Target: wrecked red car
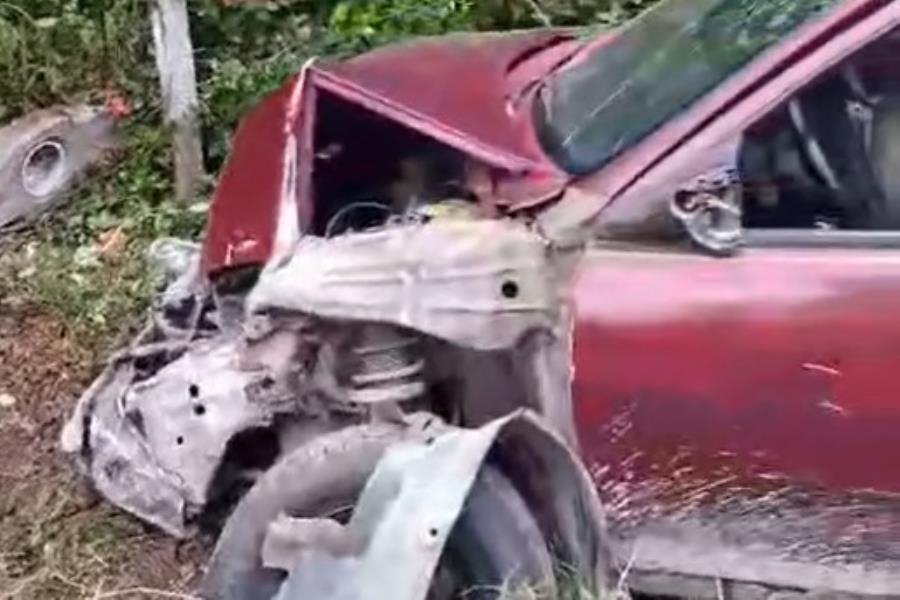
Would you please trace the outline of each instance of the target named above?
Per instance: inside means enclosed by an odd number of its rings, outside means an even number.
[[[634,592],[695,598],[900,597],[900,454],[891,450],[900,422],[893,371],[900,362],[900,67],[900,3],[880,0],[668,0],[614,32],[559,30],[450,36],[387,47],[343,62],[314,61],[246,116],[216,192],[205,242],[168,287],[143,335],[117,357],[83,398],[63,435],[63,445],[109,500],[176,535],[187,536],[249,488],[227,519],[202,588],[210,598],[494,598],[521,585],[547,597]]]

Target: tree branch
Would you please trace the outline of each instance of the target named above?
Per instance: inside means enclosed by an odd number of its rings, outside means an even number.
[[[551,19],[543,9],[540,5],[537,0],[526,0],[526,1],[532,9],[537,19],[546,27],[552,27],[552,23]]]

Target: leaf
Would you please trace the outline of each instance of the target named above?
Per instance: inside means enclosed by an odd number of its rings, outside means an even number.
[[[345,23],[348,19],[350,12],[350,7],[348,3],[344,2],[339,2],[335,7],[332,12],[330,19],[331,24],[334,25]]]
[[[34,26],[39,29],[51,29],[55,27],[59,22],[59,18],[53,17],[45,17],[37,19],[33,22]]]

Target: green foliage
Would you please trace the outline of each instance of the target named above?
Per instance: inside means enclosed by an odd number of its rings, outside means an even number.
[[[581,25],[598,25],[609,26],[618,25],[642,12],[657,2],[657,0],[610,0],[602,3],[595,0],[551,0],[545,3],[546,10],[554,25],[576,26]]]
[[[170,196],[171,166],[171,155],[168,136],[164,130],[147,124],[135,123],[125,130],[126,147],[123,152],[123,159],[114,170],[98,173],[91,185],[77,194],[69,209],[52,216],[50,226],[45,228],[49,241],[59,245],[78,247],[95,242],[99,233],[118,228],[130,239],[151,240],[158,236],[195,237],[202,231],[203,219],[192,213],[190,207],[179,207]]]
[[[338,52],[358,52],[376,46],[412,36],[436,35],[452,31],[513,29],[544,26],[547,22],[555,26],[600,25],[617,25],[634,16],[653,4],[655,0],[397,0],[343,0],[333,4],[328,20],[325,38],[329,49]]]
[[[242,115],[265,95],[281,86],[289,76],[295,73],[307,57],[317,53],[313,38],[316,27],[315,2],[282,4],[272,2],[262,6],[224,6],[220,0],[198,0],[191,5],[192,32],[201,91],[201,112],[208,167],[215,172],[220,168],[228,154],[230,138]]]
[[[411,36],[435,35],[447,32],[472,29],[475,25],[473,8],[476,3],[472,0],[373,0],[366,2],[347,0],[335,3],[329,18],[326,39],[329,47],[340,52],[356,52]]]
[[[134,97],[140,108],[147,104],[145,94],[153,88],[153,68],[148,53],[149,30],[145,16],[145,2],[137,0],[2,0],[0,4],[0,120],[13,117],[31,109],[58,103],[99,99],[105,89],[116,88]]]
[[[539,27],[549,23],[554,26],[616,25],[637,14],[658,0],[478,0],[473,8],[472,16],[475,27],[480,30],[493,29],[509,29]]]
[[[206,205],[202,203],[186,206],[173,200],[170,194],[170,151],[165,130],[145,124],[134,124],[126,129],[124,158],[117,168],[98,173],[91,185],[79,191],[66,207],[48,216],[33,229],[13,252],[0,247],[0,303],[6,298],[23,298],[40,304],[64,318],[78,333],[85,347],[101,356],[143,317],[143,312],[156,290],[156,281],[146,263],[145,254],[150,243],[160,235],[195,239],[203,229]],[[104,251],[103,245],[114,236],[122,241],[116,246]]]
[[[198,237],[204,225],[204,205],[184,206],[172,201],[172,168],[167,132],[160,122],[160,105],[148,13],[150,0],[0,0],[0,123],[33,109],[60,103],[103,100],[106,90],[122,92],[136,110],[124,133],[126,144],[122,162],[113,169],[101,170],[67,207],[49,218],[18,245],[18,251],[0,257],[0,298],[15,291],[54,309],[97,339],[125,329],[139,317],[154,288],[142,255],[151,241],[160,236]],[[201,113],[207,166],[213,178],[227,157],[231,136],[242,114],[264,95],[277,88],[311,56],[354,53],[411,36],[436,35],[452,31],[490,30],[541,26],[547,18],[555,25],[614,24],[648,6],[653,0],[277,0],[227,6],[222,0],[188,0],[200,89]],[[101,239],[115,231],[126,241],[121,251],[105,257],[96,253]]]

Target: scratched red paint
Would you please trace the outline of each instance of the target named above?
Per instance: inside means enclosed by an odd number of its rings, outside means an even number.
[[[812,485],[840,489],[876,489],[900,493],[900,453],[886,452],[900,426],[900,406],[896,401],[896,369],[900,362],[900,320],[896,317],[900,255],[888,251],[887,260],[869,261],[865,251],[842,252],[754,250],[730,260],[636,252],[624,257],[600,252],[591,255],[575,286],[578,325],[575,338],[575,379],[576,419],[587,462],[616,466],[637,449],[646,453],[642,466],[690,447],[694,470],[704,472],[704,461],[731,452],[739,472],[780,474]],[[633,411],[631,433],[611,445],[603,434],[603,425],[626,406]],[[829,366],[836,374],[807,368],[811,364]]]
[[[285,87],[267,98],[250,112],[241,124],[234,141],[234,149],[220,177],[209,213],[209,224],[203,250],[204,269],[214,271],[224,268],[265,262],[271,253],[281,193],[284,170],[283,156],[286,138],[282,128],[290,95],[290,87]]]

